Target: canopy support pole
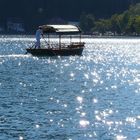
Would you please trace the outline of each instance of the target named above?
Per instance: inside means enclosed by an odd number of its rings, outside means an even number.
[[[50,48],[50,35],[48,33],[48,48]]]
[[[59,35],[59,49],[61,49],[61,35]]]
[[[80,34],[80,45],[81,43],[81,32]]]
[[[72,36],[70,36],[70,46],[72,42]]]

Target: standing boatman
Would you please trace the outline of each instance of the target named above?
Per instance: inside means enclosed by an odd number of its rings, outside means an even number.
[[[36,30],[35,38],[36,36],[36,43],[35,48],[40,48],[40,40],[42,35],[43,37],[43,32],[42,27],[38,26],[40,27]]]

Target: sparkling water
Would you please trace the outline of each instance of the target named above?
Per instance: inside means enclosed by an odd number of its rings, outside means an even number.
[[[9,37],[1,36],[0,41],[0,140],[140,140],[140,38],[86,38],[81,40],[86,43],[82,56],[74,56],[62,57],[58,56],[52,57],[35,57],[29,54],[26,54],[26,48],[32,46],[34,42],[34,38],[30,37]],[[67,42],[70,40],[66,39],[63,41]],[[72,39],[75,41],[78,39]],[[44,43],[44,40],[40,40]]]

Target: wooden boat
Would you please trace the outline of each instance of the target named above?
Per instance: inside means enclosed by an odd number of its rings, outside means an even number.
[[[63,56],[78,55],[82,55],[83,50],[85,46],[84,47],[85,43],[83,42],[81,42],[81,31],[79,27],[72,25],[44,25],[40,26],[42,29],[44,34],[47,34],[47,41],[45,38],[45,47],[37,48],[32,47],[28,48],[26,48],[27,53],[31,53],[32,55],[39,56]],[[72,36],[76,34],[80,34],[78,35],[79,39],[79,42],[73,42],[72,40]],[[58,42],[54,42],[50,40],[50,35],[55,35],[55,37],[58,36]],[[63,36],[66,38],[70,37],[69,38],[69,42],[65,43],[61,42],[63,41],[62,35]]]

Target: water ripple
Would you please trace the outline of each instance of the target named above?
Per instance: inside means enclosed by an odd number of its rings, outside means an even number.
[[[139,109],[140,91],[140,40],[135,38],[113,39],[99,39],[93,38],[81,39],[86,42],[86,48],[84,49],[83,56],[59,57],[34,57],[31,55],[25,55],[25,48],[33,44],[34,38],[28,37],[2,37],[0,44],[0,95],[0,139],[8,139],[13,140],[17,139],[22,140],[26,139],[57,140],[62,139],[71,140],[84,139],[89,140],[93,139],[97,140],[108,139],[125,140],[140,139],[139,133],[140,125],[140,113]],[[67,42],[70,40],[66,39],[63,41]],[[53,40],[56,41],[55,37]]]

